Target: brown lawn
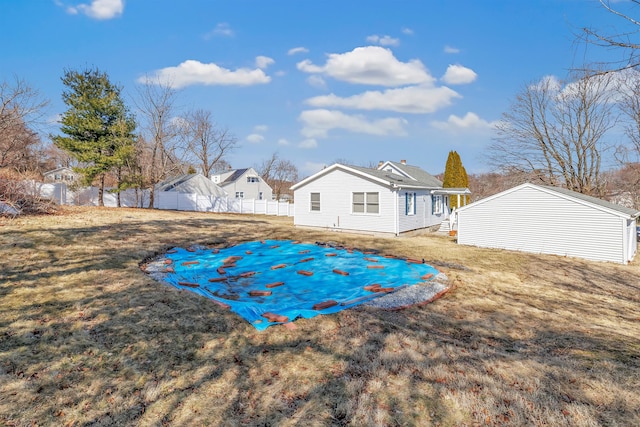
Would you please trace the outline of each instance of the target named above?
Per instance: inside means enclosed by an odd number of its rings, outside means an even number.
[[[291,426],[338,425],[551,425],[555,426],[640,425],[640,261],[627,266],[458,246],[449,238],[432,235],[386,238],[296,229],[289,218],[120,209],[74,208],[56,216],[0,219],[0,425],[274,425]],[[278,325],[260,333],[244,320],[204,298],[153,281],[139,270],[139,263],[172,246],[266,239],[332,240],[350,246],[375,248],[387,253],[425,259],[443,268],[456,289],[432,304],[394,312],[362,308],[295,322],[295,331]]]

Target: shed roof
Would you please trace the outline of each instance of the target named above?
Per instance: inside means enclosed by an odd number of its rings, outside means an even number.
[[[184,193],[194,193],[206,196],[226,196],[228,193],[203,175],[199,174],[186,174],[172,178],[160,183],[156,187],[156,191],[166,191]]]
[[[472,208],[479,204],[485,203],[499,197],[519,190],[523,188],[534,188],[565,198],[573,199],[583,204],[587,204],[598,209],[608,211],[616,214],[620,216],[636,218],[640,215],[640,211],[638,211],[591,196],[583,194],[564,188],[534,184],[530,183],[526,183],[477,201],[465,206],[459,208],[458,212]]]
[[[548,186],[539,186],[548,190],[563,194],[567,196],[575,198],[598,206],[617,211],[624,214],[636,217],[640,215],[640,211],[636,211],[636,210],[604,200],[591,196],[580,193],[564,188]]]

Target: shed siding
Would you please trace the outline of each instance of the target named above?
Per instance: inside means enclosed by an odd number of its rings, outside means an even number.
[[[577,257],[601,261],[626,262],[623,243],[626,226],[622,224],[620,217],[568,199],[533,188],[527,187],[508,193],[458,212],[458,242],[462,244],[548,254]]]
[[[355,230],[373,232],[395,233],[394,211],[395,201],[395,193],[390,189],[360,177],[341,170],[335,170],[295,190],[294,194],[295,204],[294,225],[317,227],[339,230]],[[379,192],[379,214],[352,214],[352,192]],[[320,193],[320,211],[310,211],[310,193]]]

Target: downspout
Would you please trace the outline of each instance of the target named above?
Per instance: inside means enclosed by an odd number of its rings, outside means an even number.
[[[399,236],[399,210],[398,206],[399,200],[399,192],[400,188],[393,184],[392,188],[395,192],[394,216],[394,220],[395,236]]]

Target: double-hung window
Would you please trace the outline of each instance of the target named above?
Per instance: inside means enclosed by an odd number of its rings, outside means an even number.
[[[310,193],[310,210],[313,211],[320,211],[320,193]]]
[[[235,198],[244,198],[244,192],[236,192],[235,194]]]
[[[432,198],[432,213],[435,214],[442,214],[443,212],[443,196],[441,195],[433,195]]]
[[[416,213],[416,193],[405,193],[406,200],[405,205],[405,215],[415,215]]]
[[[354,192],[352,196],[352,213],[358,213],[379,214],[379,192]]]

